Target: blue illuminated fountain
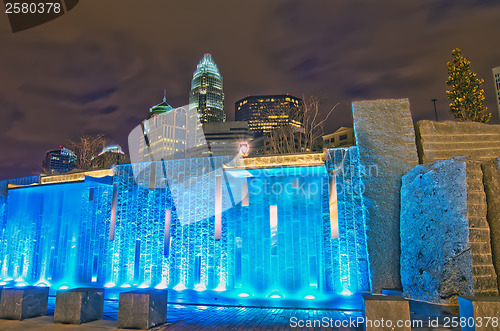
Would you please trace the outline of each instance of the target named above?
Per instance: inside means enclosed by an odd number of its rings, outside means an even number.
[[[296,293],[346,294],[369,291],[368,264],[361,193],[362,189],[357,146],[326,151],[326,165],[279,167],[268,166],[251,169],[225,168],[226,157],[184,159],[114,166],[112,178],[93,178],[91,173],[82,181],[28,186],[41,180],[37,177],[1,182],[1,213],[0,278],[18,282],[54,284],[58,286],[155,287],[159,288],[228,291],[279,298]],[[196,176],[191,172],[212,161],[221,168],[227,181],[218,192],[217,172],[208,173],[196,191],[177,192],[172,182],[159,186],[171,174],[183,172],[186,176]],[[217,200],[222,207],[220,219],[214,216],[188,221],[179,216],[179,198],[192,215],[217,215]],[[22,185],[7,189],[8,184]],[[154,184],[149,187],[140,182]]]

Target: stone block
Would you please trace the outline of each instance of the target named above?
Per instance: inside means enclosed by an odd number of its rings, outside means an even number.
[[[473,122],[442,121],[438,122],[425,120],[415,123],[416,140],[420,163],[424,164],[457,156],[464,156],[470,159],[484,160],[500,156],[500,125],[495,125]]]
[[[79,324],[101,319],[103,315],[104,293],[104,289],[96,288],[77,288],[63,291],[57,291],[56,296],[56,301],[54,315],[54,322],[58,323]]]
[[[498,330],[500,327],[500,297],[495,297],[461,296],[457,298],[459,302],[460,317],[463,321],[464,325],[461,325],[461,330],[465,331],[474,330]]]
[[[486,194],[487,208],[487,220],[490,228],[491,242],[491,246],[493,261],[497,276],[497,283],[500,284],[500,206],[500,156],[498,158],[482,163],[484,188]],[[499,292],[500,290],[500,285],[499,286]]]
[[[401,327],[397,325],[398,321],[410,321],[410,317],[409,302],[400,296],[370,295],[363,295],[363,304],[364,330],[405,330],[410,331],[411,327],[402,325]],[[383,320],[385,324],[379,324]]]
[[[363,199],[365,208],[367,243],[372,289],[373,293],[380,293],[382,288],[401,288],[400,275],[400,199],[401,177],[419,163],[415,143],[415,137],[408,99],[384,100],[353,102],[352,106],[355,134],[360,157],[360,166],[363,172],[363,182],[364,188]]]
[[[46,315],[47,311],[49,289],[48,287],[44,287],[26,286],[28,287],[10,288],[3,288],[0,300],[0,318],[5,319],[11,319],[22,320],[28,318]]]
[[[146,289],[144,290],[136,290],[128,292],[120,293],[119,300],[118,323],[118,328],[148,329],[166,322],[167,306],[167,290],[152,290]]]
[[[403,185],[401,191],[401,280],[405,298],[439,304],[457,304],[457,295],[474,295],[474,287],[471,248],[469,244],[469,226],[467,216],[466,161],[465,157],[458,157],[448,160],[440,161],[427,165],[421,165],[414,168],[403,177]]]

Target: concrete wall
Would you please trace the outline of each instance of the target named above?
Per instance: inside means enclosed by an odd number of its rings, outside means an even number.
[[[367,239],[367,246],[369,257],[372,291],[379,294],[383,288],[401,288],[400,267],[400,199],[401,179],[403,175],[418,164],[413,124],[408,99],[397,100],[381,100],[353,102],[352,106],[355,132],[360,158],[360,165],[364,172],[363,182],[365,189],[363,196],[365,212]]]

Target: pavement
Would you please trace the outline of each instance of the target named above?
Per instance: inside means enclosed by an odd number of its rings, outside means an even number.
[[[263,307],[233,305],[226,303],[222,304],[200,303],[182,303],[173,302],[168,304],[167,313],[167,323],[150,330],[271,330],[362,330],[362,324],[356,323],[364,315],[359,307],[352,309],[303,308],[287,306],[288,307]],[[47,316],[26,319],[22,321],[6,320],[0,320],[0,329],[9,331],[26,330],[117,330],[118,304],[118,299],[105,299],[103,320],[95,321],[79,325],[73,325],[53,323],[55,296],[49,296]],[[411,317],[413,323],[421,323],[421,326],[412,328],[412,330],[461,330],[457,328],[444,328],[443,323],[446,316],[456,316],[456,312],[450,311],[443,307],[424,305],[417,303],[410,303]],[[428,326],[428,320],[439,318],[439,326],[432,328]]]

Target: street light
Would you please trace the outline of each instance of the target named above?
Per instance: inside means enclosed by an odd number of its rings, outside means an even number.
[[[433,98],[435,99],[430,100],[432,101],[434,105],[435,115],[436,121],[438,121],[438,117],[437,112],[436,103],[437,99]]]

